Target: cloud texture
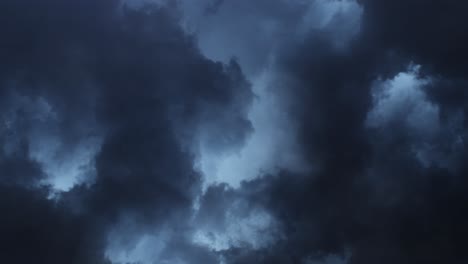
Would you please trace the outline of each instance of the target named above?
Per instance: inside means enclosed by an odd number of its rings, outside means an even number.
[[[464,19],[468,6],[463,1],[379,0],[306,0],[143,1],[1,0],[0,5],[0,253],[1,263],[93,264],[220,263],[224,264],[265,263],[299,264],[436,263],[465,263],[468,259],[464,245],[468,232],[468,172],[466,143],[468,127],[467,61],[468,25]]]

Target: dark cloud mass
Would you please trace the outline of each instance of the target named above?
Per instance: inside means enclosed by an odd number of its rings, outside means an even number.
[[[135,11],[110,1],[2,1],[0,9],[2,20],[2,90],[4,105],[2,131],[2,210],[2,261],[12,263],[105,263],[106,233],[128,217],[138,225],[155,228],[166,223],[187,217],[200,184],[201,176],[192,169],[192,154],[179,143],[178,137],[196,134],[198,122],[225,122],[224,141],[215,144],[237,144],[249,131],[249,123],[243,116],[251,96],[248,85],[235,61],[228,65],[213,62],[201,56],[192,39],[179,30],[174,12],[151,7]],[[49,134],[57,134],[53,144],[59,144],[65,153],[90,136],[102,139],[94,158],[95,178],[89,187],[78,186],[51,199],[46,186],[40,181],[51,164],[38,162],[53,146],[44,143],[37,155],[32,155],[30,148],[37,141],[46,141]],[[42,113],[29,105],[39,99],[49,108]],[[60,150],[49,156],[63,155]],[[22,99],[27,103],[15,102],[16,98]]]
[[[243,264],[248,263],[316,264],[427,263],[467,263],[468,210],[467,119],[468,24],[464,19],[468,6],[464,1],[380,0],[264,0],[144,1],[0,0],[0,263],[180,264],[193,263]]]

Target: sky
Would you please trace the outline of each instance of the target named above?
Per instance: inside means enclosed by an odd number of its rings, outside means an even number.
[[[468,263],[467,239],[468,235],[468,113],[468,2],[455,0],[99,0],[0,0],[0,263],[26,264],[367,264]]]

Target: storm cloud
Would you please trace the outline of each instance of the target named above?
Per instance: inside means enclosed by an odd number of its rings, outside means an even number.
[[[355,264],[380,263],[465,263],[468,259],[464,246],[468,231],[468,172],[466,142],[468,127],[467,61],[468,25],[464,18],[468,5],[461,1],[379,0],[264,0],[140,1],[0,0],[0,259],[6,263],[88,263],[93,264],[216,263]]]

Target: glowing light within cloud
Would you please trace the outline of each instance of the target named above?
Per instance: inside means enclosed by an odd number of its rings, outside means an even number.
[[[274,91],[270,89],[273,81],[270,71],[265,71],[253,84],[253,89],[257,96],[249,114],[249,118],[253,126],[254,130],[253,134],[249,137],[244,146],[238,152],[215,153],[203,148],[203,141],[199,160],[197,166],[205,174],[206,186],[215,183],[226,183],[234,187],[238,187],[242,181],[252,180],[263,174],[270,174],[274,173],[279,169],[287,169],[293,171],[303,171],[308,169],[298,150],[295,134],[295,124],[286,112],[284,103]]]
[[[76,141],[73,139],[68,141],[64,139],[63,131],[59,128],[62,121],[52,105],[44,97],[29,97],[13,93],[11,95],[11,104],[6,112],[3,116],[5,124],[5,128],[9,130],[16,129],[20,129],[21,133],[11,133],[6,143],[3,147],[5,154],[10,155],[26,144],[29,158],[36,161],[40,164],[45,175],[40,184],[51,185],[55,191],[67,191],[72,188],[75,184],[86,181],[91,179],[94,174],[94,166],[93,161],[100,145],[100,138],[96,136],[89,136]],[[29,122],[29,126],[24,126],[25,121]]]
[[[34,124],[29,130],[25,132],[28,145],[29,157],[37,162],[41,165],[46,177],[42,180],[41,184],[51,185],[55,191],[67,191],[72,188],[75,184],[85,182],[92,179],[94,172],[94,159],[100,147],[101,139],[97,136],[86,136],[79,140],[72,139],[73,142],[66,141],[59,126],[62,121],[55,111],[53,106],[45,99],[40,97],[34,99],[21,96],[16,96],[16,100],[18,109],[24,109],[29,117]],[[6,147],[12,148],[11,145]]]
[[[445,125],[440,118],[440,107],[429,100],[424,90],[425,86],[430,85],[432,81],[430,77],[420,77],[419,74],[420,65],[410,65],[408,71],[397,74],[394,78],[387,80],[380,80],[376,82],[373,88],[373,97],[374,105],[372,109],[368,114],[366,123],[370,128],[384,129],[396,124],[400,124],[405,129],[408,136],[413,138],[411,147],[416,157],[423,166],[427,167],[433,164],[441,167],[448,168],[452,167],[455,157],[451,155],[455,152],[453,151],[447,154],[440,147],[440,142],[449,142],[450,148],[455,149],[462,147],[461,136],[456,134],[457,127],[461,126],[462,116],[452,116]]]
[[[277,85],[279,73],[274,70],[274,56],[276,49],[289,39],[300,39],[316,29],[333,32],[336,47],[343,47],[359,30],[363,9],[355,0],[336,1],[318,0],[277,1],[272,4],[285,10],[276,10],[265,7],[259,9],[256,4],[246,1],[227,1],[219,2],[215,10],[207,13],[207,8],[212,6],[215,1],[180,1],[179,6],[183,14],[181,22],[184,29],[197,37],[198,46],[205,56],[215,61],[228,62],[233,56],[238,59],[244,73],[253,85],[252,88],[257,97],[254,101],[249,113],[249,118],[254,130],[243,146],[235,152],[230,149],[226,151],[213,150],[202,137],[196,147],[198,156],[196,167],[205,177],[205,187],[215,183],[226,183],[237,188],[242,181],[252,180],[263,174],[273,174],[282,168],[299,173],[310,170],[303,160],[298,150],[295,125],[292,117],[287,114],[288,103],[283,96],[288,90],[287,85]],[[160,4],[166,3],[166,1],[146,0]],[[128,1],[137,4],[145,1]],[[260,6],[266,5],[262,2]],[[240,15],[243,19],[239,20]]]
[[[303,19],[302,30],[321,29],[328,27],[338,16],[344,16],[342,17],[348,21],[347,26],[355,27],[353,31],[348,33],[356,33],[359,28],[360,20],[362,15],[363,9],[355,0],[312,0],[308,6],[307,12]]]
[[[274,50],[283,40],[286,36],[307,35],[311,29],[328,29],[333,32],[338,31],[336,39],[337,45],[344,45],[359,29],[362,8],[354,1],[295,1],[280,3],[290,9],[288,16],[272,18],[262,12],[254,25],[234,23],[235,15],[246,11],[247,18],[254,15],[245,3],[239,7],[226,0],[215,15],[203,15],[197,6],[184,1],[182,5],[186,15],[186,21],[191,21],[192,30],[197,36],[200,49],[207,57],[217,61],[227,61],[233,56],[238,58],[243,70],[252,83],[252,88],[257,97],[253,104],[249,113],[249,117],[254,129],[253,133],[238,152],[214,152],[204,146],[204,142],[200,142],[200,151],[196,167],[200,170],[205,177],[205,187],[214,183],[227,183],[234,187],[239,187],[241,182],[251,180],[263,174],[274,174],[281,169],[285,169],[295,172],[304,172],[310,170],[310,166],[306,165],[299,151],[296,136],[296,125],[293,118],[288,113],[288,102],[284,97],[287,93],[289,87],[285,84],[281,84],[279,73],[274,70]],[[290,32],[286,25],[298,23],[299,32]],[[211,23],[218,20],[222,21],[223,27],[217,28],[217,23]],[[306,12],[302,12],[299,7],[307,7]],[[251,34],[252,27],[259,33]],[[295,11],[300,18],[292,16]],[[246,36],[241,38],[239,34]],[[245,27],[243,31],[238,31]]]
[[[377,82],[373,89],[374,107],[368,116],[368,125],[373,127],[384,126],[396,118],[401,118],[403,114],[406,125],[412,129],[418,130],[422,133],[430,133],[436,131],[439,127],[439,108],[428,100],[422,88],[426,85],[430,83],[430,79],[418,77],[418,72],[419,66],[410,66],[409,71],[399,73],[392,79]]]
[[[277,241],[281,235],[277,232],[275,232],[275,220],[270,214],[265,211],[256,210],[251,212],[245,216],[239,215],[234,212],[228,212],[225,226],[221,230],[209,227],[199,228],[195,233],[193,239],[195,243],[206,246],[215,251],[227,250],[233,247],[243,247],[247,246],[253,249],[259,249],[267,247]]]
[[[91,138],[83,141],[71,149],[63,150],[62,145],[59,138],[49,136],[34,140],[31,144],[31,157],[42,165],[44,171],[48,176],[42,183],[49,184],[57,191],[68,191],[76,184],[84,182],[91,181],[94,174],[95,174],[94,161],[95,156],[99,150],[100,142],[100,138]]]

